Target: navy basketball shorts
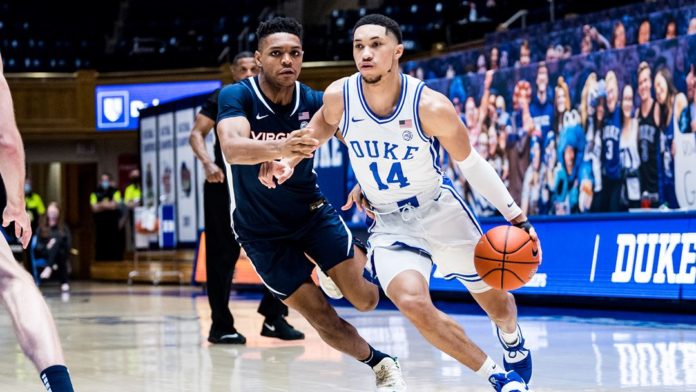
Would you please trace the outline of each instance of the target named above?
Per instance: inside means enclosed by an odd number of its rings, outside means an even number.
[[[306,257],[309,256],[326,273],[335,266],[353,257],[353,241],[352,234],[342,219],[336,211],[328,202],[316,211],[307,224],[299,230],[285,238],[267,240],[261,239],[242,242],[242,246],[250,259],[252,264],[265,286],[275,295],[283,301],[291,295],[304,283],[309,281],[315,265]]]

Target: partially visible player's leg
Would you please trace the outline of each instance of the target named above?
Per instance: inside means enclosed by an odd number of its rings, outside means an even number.
[[[486,354],[471,341],[462,328],[450,317],[437,309],[431,301],[429,289],[429,278],[432,264],[428,256],[409,250],[374,248],[375,271],[388,296],[402,313],[408,318],[425,338],[432,344],[474,371],[479,370],[486,359]]]
[[[72,385],[70,381],[57,331],[50,311],[40,292],[34,283],[33,278],[16,262],[6,241],[0,235],[0,298],[11,316],[16,336],[23,351],[30,359],[40,373],[45,386],[48,382],[53,392],[73,391]]]
[[[311,228],[304,236],[307,255],[311,257],[324,272],[328,274],[338,287],[342,293],[353,305],[357,310],[366,311],[372,310],[376,307],[379,300],[379,292],[377,286],[365,279],[363,273],[367,259],[364,252],[354,246],[352,234],[333,207],[328,204],[317,212],[315,224]]]
[[[456,278],[464,285],[492,321],[496,324],[498,338],[505,351],[503,363],[506,370],[515,370],[527,383],[531,379],[532,371],[532,359],[530,351],[525,347],[525,341],[518,323],[516,302],[513,295],[507,292],[491,288],[477,275],[473,262],[473,244],[445,249],[438,249],[433,256],[437,261],[439,272],[447,278]]]

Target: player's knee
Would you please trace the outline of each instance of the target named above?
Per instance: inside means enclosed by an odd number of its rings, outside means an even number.
[[[512,294],[505,292],[501,292],[500,299],[492,304],[486,311],[490,319],[494,321],[507,321],[509,318],[514,316],[516,307],[514,298]]]
[[[428,297],[424,295],[412,294],[405,294],[397,297],[394,301],[399,310],[410,319],[421,319],[428,316],[433,309],[432,303]]]

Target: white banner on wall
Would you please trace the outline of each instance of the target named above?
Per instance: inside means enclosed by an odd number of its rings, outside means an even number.
[[[173,113],[166,113],[158,116],[158,136],[159,164],[157,181],[159,189],[159,201],[158,205],[167,204],[175,205],[175,197],[176,181],[175,170],[174,131],[174,118]]]
[[[195,242],[197,237],[197,229],[196,214],[197,210],[196,197],[196,192],[195,157],[192,149],[189,144],[189,138],[194,119],[194,108],[189,108],[175,112],[176,136],[176,151],[177,207],[177,233],[179,242]]]
[[[141,161],[143,172],[141,176],[142,184],[142,198],[144,207],[153,207],[157,206],[158,195],[157,176],[158,170],[157,147],[157,118],[153,115],[152,117],[141,118],[140,131]]]

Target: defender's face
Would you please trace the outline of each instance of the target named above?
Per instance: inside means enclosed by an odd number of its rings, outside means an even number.
[[[258,74],[259,67],[257,65],[254,58],[250,57],[248,58],[242,58],[237,61],[237,63],[232,66],[233,79],[237,82],[244,79],[255,76]]]
[[[365,82],[369,84],[378,82],[389,73],[398,71],[398,60],[403,53],[403,45],[398,44],[397,40],[392,34],[388,34],[387,30],[384,26],[374,25],[364,25],[357,28],[354,33],[353,48],[353,55],[355,63]]]
[[[285,33],[274,33],[262,39],[255,54],[256,63],[263,71],[264,75],[270,82],[283,87],[292,87],[299,76],[302,64],[303,55],[302,44],[299,37],[293,34]]]

